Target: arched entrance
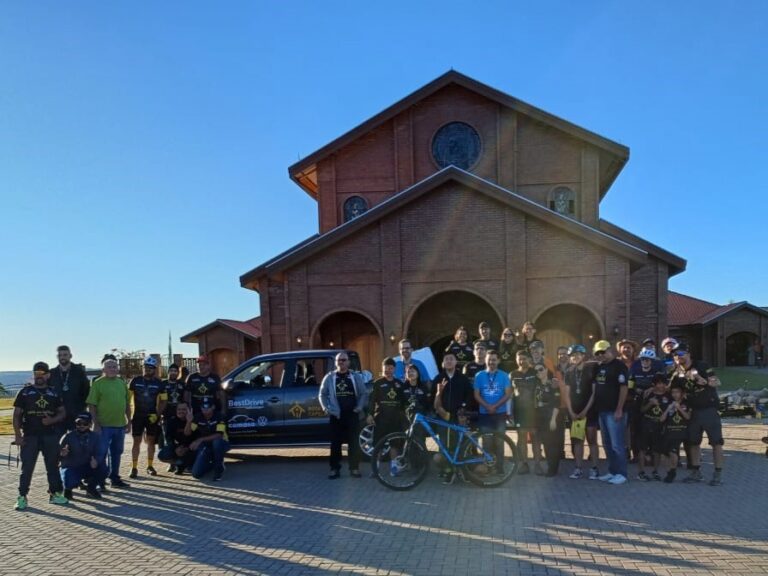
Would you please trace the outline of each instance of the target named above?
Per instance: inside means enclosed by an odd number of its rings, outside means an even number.
[[[429,346],[439,366],[444,351],[452,339],[457,327],[464,325],[468,332],[470,342],[478,338],[477,327],[482,320],[490,323],[493,337],[498,340],[502,327],[502,319],[493,307],[483,298],[471,292],[455,290],[437,293],[431,296],[415,307],[406,324],[406,334],[413,342],[416,348]]]
[[[745,331],[735,333],[727,337],[726,342],[726,366],[743,366],[755,364],[754,353],[752,348],[755,342],[758,338],[757,334],[750,332]]]
[[[605,336],[600,322],[594,314],[586,308],[575,304],[559,304],[548,309],[538,316],[534,323],[537,330],[536,334],[544,343],[547,356],[555,360],[557,347],[568,346],[578,343],[585,345],[591,353],[591,345]]]
[[[379,374],[381,361],[382,347],[381,333],[370,318],[360,313],[346,310],[332,313],[322,319],[314,331],[312,339],[312,346],[316,348],[333,348],[354,350],[359,354],[362,369],[371,371],[374,375]]]

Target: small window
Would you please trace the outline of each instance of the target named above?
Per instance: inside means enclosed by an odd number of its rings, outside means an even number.
[[[232,380],[236,387],[241,388],[261,389],[266,388],[279,388],[283,386],[283,379],[285,371],[285,364],[281,361],[276,361],[272,362],[262,362],[251,365],[247,367],[235,375]]]
[[[319,386],[326,372],[326,358],[303,358],[296,361],[295,372],[294,386],[320,387]]]
[[[569,188],[565,187],[557,187],[550,194],[549,209],[562,215],[573,218],[576,217],[576,201],[575,192]]]
[[[368,204],[366,200],[359,196],[350,196],[344,203],[344,222],[347,222],[359,216],[368,210]]]

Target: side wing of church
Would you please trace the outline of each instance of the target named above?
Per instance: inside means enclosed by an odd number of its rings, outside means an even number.
[[[300,346],[357,349],[365,368],[376,371],[382,357],[397,353],[397,340],[407,335],[417,346],[443,350],[459,324],[475,335],[479,321],[489,321],[497,338],[503,326],[517,327],[532,319],[551,356],[557,346],[600,339],[663,337],[667,334],[668,277],[685,270],[686,261],[600,218],[600,203],[628,159],[629,149],[520,101],[452,70],[289,168],[290,177],[318,203],[319,233],[241,276],[241,286],[258,291],[261,301],[261,347],[263,352],[289,350]]]

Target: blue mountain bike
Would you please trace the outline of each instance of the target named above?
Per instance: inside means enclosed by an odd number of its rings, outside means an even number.
[[[481,487],[499,486],[515,474],[517,466],[515,443],[505,434],[499,436],[476,434],[467,427],[415,413],[410,419],[410,426],[406,431],[392,433],[382,438],[375,446],[372,456],[372,468],[379,481],[388,488],[395,490],[408,490],[419,484],[426,477],[432,457],[425,445],[426,435],[433,440],[443,458],[452,466],[459,477],[466,479]],[[453,447],[450,451],[432,426],[457,436],[455,442],[449,442]]]

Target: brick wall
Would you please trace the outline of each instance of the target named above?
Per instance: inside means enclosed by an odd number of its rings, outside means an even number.
[[[263,328],[273,350],[293,348],[296,334],[312,335],[331,311],[355,310],[371,318],[380,334],[394,334],[399,338],[408,328],[408,322],[420,304],[434,295],[448,290],[466,290],[483,298],[499,316],[491,321],[516,326],[560,303],[581,305],[597,315],[607,327],[619,323],[623,332],[633,310],[647,317],[657,313],[644,309],[650,301],[645,294],[630,306],[630,268],[627,261],[580,238],[551,227],[478,192],[455,183],[447,183],[284,273],[285,280],[270,279],[267,299],[271,323]],[[636,273],[638,286],[651,288],[655,272]],[[382,353],[391,353],[388,342],[382,342]]]
[[[320,231],[325,232],[343,223],[343,202],[354,194],[364,197],[372,207],[398,192],[426,178],[440,169],[432,158],[431,145],[434,135],[444,124],[455,121],[465,122],[477,130],[483,143],[479,162],[470,170],[477,176],[502,185],[547,206],[551,192],[556,186],[568,186],[577,193],[577,214],[590,224],[597,222],[599,155],[594,148],[556,129],[517,113],[462,87],[451,85],[435,93],[318,163],[318,203]]]

